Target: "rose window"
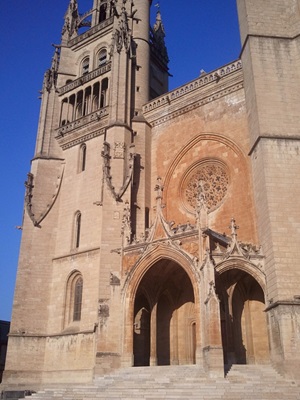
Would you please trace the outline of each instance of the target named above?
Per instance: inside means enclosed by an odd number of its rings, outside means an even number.
[[[195,209],[197,205],[197,199],[199,195],[201,189],[205,199],[206,206],[209,211],[212,211],[219,207],[228,190],[229,180],[227,169],[221,162],[206,162],[193,169],[186,177],[184,180],[184,184],[182,188],[183,200],[188,209]]]

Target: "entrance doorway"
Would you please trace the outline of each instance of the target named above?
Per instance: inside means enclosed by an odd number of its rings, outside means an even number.
[[[194,293],[191,281],[183,268],[172,260],[161,260],[152,266],[145,274],[140,283],[135,297],[134,308],[134,336],[133,340],[134,366],[163,365],[191,364],[195,363],[196,341],[196,326]]]
[[[269,362],[269,349],[267,325],[266,316],[264,311],[265,307],[264,293],[258,282],[249,274],[236,268],[228,271],[218,276],[216,282],[216,287],[220,301],[222,338],[224,355],[224,363],[230,366],[235,363],[240,364],[261,364]]]

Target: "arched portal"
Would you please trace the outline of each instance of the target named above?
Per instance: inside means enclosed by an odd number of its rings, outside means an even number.
[[[134,366],[161,365],[192,364],[195,362],[195,353],[196,339],[194,293],[191,281],[184,269],[174,261],[164,259],[155,263],[145,274],[141,280],[136,293],[134,303],[134,333],[133,342]]]
[[[216,282],[217,293],[221,301],[220,306],[222,337],[225,364],[230,365],[235,363],[242,364],[256,364],[267,363],[269,360],[269,348],[267,324],[266,315],[264,311],[265,307],[264,293],[260,285],[253,276],[244,271],[234,268],[225,272],[217,277]]]

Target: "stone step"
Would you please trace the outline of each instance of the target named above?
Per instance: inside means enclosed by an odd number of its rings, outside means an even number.
[[[183,400],[187,399],[192,400],[246,400],[250,399],[265,400],[300,400],[300,384],[285,379],[270,366],[244,366],[235,365],[230,370],[226,378],[212,379],[206,376],[199,366],[138,367],[123,369],[109,375],[97,378],[93,385],[85,385],[56,389],[46,389],[25,398],[35,400],[56,400],[60,399],[73,400],[94,400],[98,399],[115,400],[119,399],[128,400],[134,399],[153,400],[173,400],[178,399]]]

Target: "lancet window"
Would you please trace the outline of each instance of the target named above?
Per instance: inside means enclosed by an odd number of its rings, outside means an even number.
[[[75,215],[75,221],[74,238],[74,246],[76,249],[79,248],[80,243],[81,227],[81,213],[78,211]]]
[[[83,280],[81,276],[80,276],[75,280],[73,288],[73,321],[80,321],[81,319],[82,298],[83,284]]]
[[[82,144],[80,147],[79,156],[79,172],[81,172],[85,171],[86,163],[86,144]]]

